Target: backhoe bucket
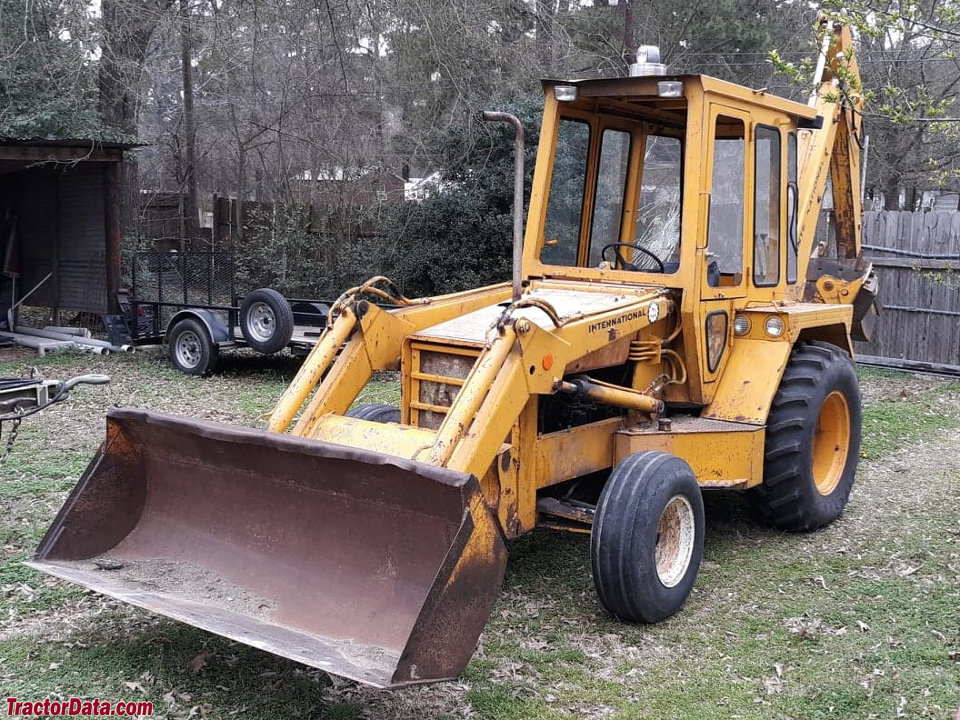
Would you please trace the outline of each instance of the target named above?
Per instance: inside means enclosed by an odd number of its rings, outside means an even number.
[[[180,621],[341,676],[383,688],[455,678],[467,664],[497,596],[507,556],[502,536],[473,476],[365,450],[243,428],[196,422],[144,411],[114,410],[107,417],[107,437],[38,548],[31,567]]]

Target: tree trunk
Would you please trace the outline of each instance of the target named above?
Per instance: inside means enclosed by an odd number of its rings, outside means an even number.
[[[133,139],[137,138],[140,80],[149,41],[159,22],[161,13],[170,7],[172,0],[101,0],[102,22],[101,54],[98,73],[99,113],[103,121]],[[124,237],[136,237],[139,208],[139,185],[136,161],[131,158],[121,166],[118,181],[121,200],[121,230]]]
[[[624,20],[624,28],[623,39],[624,47],[627,52],[632,52],[635,50],[634,25],[634,19],[633,4],[632,0],[620,0],[623,4]]]
[[[185,214],[184,226],[186,238],[194,239],[199,237],[199,208],[196,166],[196,141],[191,34],[189,24],[189,0],[179,0],[182,85],[182,103],[184,142],[183,175],[185,198],[184,208]]]
[[[536,39],[537,57],[542,73],[548,76],[552,76],[554,50],[553,43],[553,33],[556,10],[556,0],[536,0]]]

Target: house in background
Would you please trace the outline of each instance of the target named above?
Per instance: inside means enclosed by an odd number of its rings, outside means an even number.
[[[362,211],[372,211],[384,206],[396,205],[404,200],[404,179],[398,175],[378,168],[353,168],[333,167],[314,172],[307,170],[300,173],[291,184],[291,193],[293,201],[300,204],[333,207],[350,207]]]
[[[102,314],[116,312],[116,295],[121,283],[120,164],[130,145],[82,140],[0,139],[0,328],[7,323],[8,309],[19,304],[52,309],[55,321],[63,311]]]

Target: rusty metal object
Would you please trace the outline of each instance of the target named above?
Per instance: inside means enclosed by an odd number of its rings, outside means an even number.
[[[538,512],[544,515],[563,518],[586,524],[592,524],[596,509],[594,505],[573,501],[564,501],[551,497],[543,497],[538,500],[537,507]]]
[[[32,567],[158,613],[329,672],[383,688],[456,677],[467,664],[498,593],[507,556],[502,537],[473,476],[373,452],[248,429],[190,421],[145,411],[115,410],[108,415],[106,439],[40,544]]]

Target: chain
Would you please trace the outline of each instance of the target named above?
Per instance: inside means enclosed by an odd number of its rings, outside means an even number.
[[[22,418],[15,418],[10,421],[12,425],[2,453],[0,453],[0,465],[3,464],[12,452],[13,446],[17,438],[19,427],[22,421]]]

